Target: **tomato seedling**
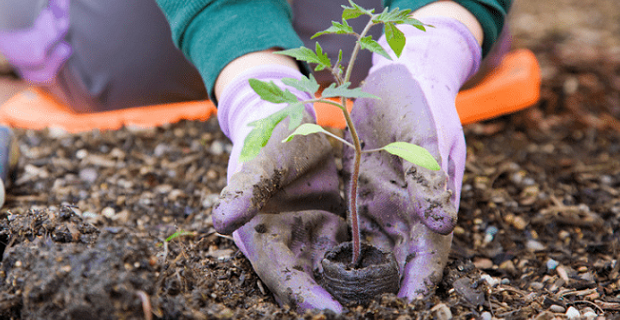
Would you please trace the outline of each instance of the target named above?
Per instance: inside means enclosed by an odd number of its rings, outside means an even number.
[[[419,166],[432,170],[440,170],[439,165],[432,155],[424,148],[407,142],[397,141],[376,149],[363,150],[355,127],[346,106],[347,99],[367,98],[381,99],[358,88],[349,88],[351,84],[349,80],[359,51],[365,49],[391,60],[393,59],[384,48],[367,33],[373,25],[384,24],[386,40],[396,57],[400,57],[406,42],[405,35],[395,26],[401,24],[411,25],[423,31],[428,26],[410,17],[411,10],[385,9],[380,13],[375,13],[374,9],[365,9],[349,0],[350,6],[343,6],[342,22],[332,21],[332,26],[312,36],[313,38],[326,34],[337,34],[354,36],[357,40],[346,68],[342,65],[342,49],[334,65],[317,41],[314,51],[305,47],[275,52],[315,65],[314,71],[329,70],[336,81],[323,90],[320,97],[309,100],[301,101],[287,89],[283,90],[273,82],[266,82],[255,79],[249,79],[250,86],[263,100],[274,103],[287,103],[287,107],[263,119],[249,123],[254,128],[245,139],[240,158],[241,162],[253,159],[268,142],[276,125],[289,116],[289,130],[294,131],[281,142],[289,141],[296,137],[317,133],[323,133],[340,141],[346,146],[355,150],[348,205],[353,244],[352,265],[356,266],[360,258],[361,242],[357,209],[357,189],[361,156],[365,153],[385,151]],[[304,110],[304,104],[322,102],[338,107],[342,111],[353,142],[347,141],[316,124],[307,123],[301,124]],[[320,86],[314,77],[311,75],[300,79],[287,78],[281,79],[284,84],[316,96]],[[362,31],[358,33],[348,24],[347,20],[353,19],[367,15],[370,19]],[[337,98],[334,102],[328,98]]]

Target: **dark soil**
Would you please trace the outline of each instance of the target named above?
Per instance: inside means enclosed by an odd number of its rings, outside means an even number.
[[[216,234],[211,224],[210,213],[225,182],[229,144],[213,119],[207,122],[184,122],[148,130],[126,128],[116,131],[71,135],[55,130],[35,131],[17,130],[22,154],[15,182],[0,215],[0,319],[216,319],[239,318],[274,319],[469,319],[476,318],[537,319],[602,317],[620,319],[620,112],[620,50],[608,50],[610,46],[566,46],[572,41],[568,32],[557,26],[528,39],[517,30],[516,45],[525,44],[537,54],[543,68],[542,101],[526,111],[466,127],[468,158],[459,217],[449,265],[435,294],[408,304],[388,293],[364,306],[352,307],[339,317],[331,313],[309,312],[303,316],[277,304],[230,238]],[[614,7],[616,0],[598,2]]]

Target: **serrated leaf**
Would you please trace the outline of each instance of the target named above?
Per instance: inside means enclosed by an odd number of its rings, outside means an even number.
[[[262,148],[266,145],[270,138],[276,125],[286,118],[287,114],[282,110],[265,118],[251,123],[249,125],[254,127],[246,137],[240,154],[239,161],[244,162],[254,159],[259,153]]]
[[[430,170],[436,171],[441,169],[435,158],[431,155],[429,151],[424,148],[410,143],[404,142],[395,142],[387,145],[381,148],[389,153],[400,157],[407,161]]]
[[[363,8],[349,0],[349,5],[350,3],[351,7],[349,7],[342,5],[344,9],[342,15],[342,19],[344,20],[353,19],[358,17],[362,15],[367,15],[372,16],[373,12],[374,14],[374,9],[369,9],[371,10],[365,9]]]
[[[388,44],[393,51],[397,57],[400,57],[403,49],[406,43],[406,39],[403,33],[392,23],[386,23],[385,26],[385,34]]]
[[[352,27],[348,24],[346,20],[343,20],[343,23],[339,23],[334,21],[332,21],[332,26],[325,30],[320,32],[318,32],[311,37],[312,40],[316,37],[326,34],[355,34],[355,33]]]
[[[318,54],[312,51],[312,50],[302,46],[303,47],[274,52],[278,54],[290,56],[298,60],[307,62],[317,64],[316,69],[320,68],[321,70],[332,65],[326,54],[321,54],[321,56],[317,55]]]
[[[267,82],[252,78],[248,80],[251,87],[263,100],[274,103],[294,103],[300,100],[288,90],[283,90],[274,83],[273,81]]]
[[[301,124],[303,117],[304,105],[301,101],[296,101],[283,109],[265,118],[251,122],[247,125],[253,128],[245,139],[240,156],[239,161],[244,162],[251,160],[257,156],[262,148],[267,144],[276,126],[287,117],[290,117],[289,122],[289,130],[293,130]]]
[[[314,96],[315,93],[319,90],[320,86],[313,75],[311,73],[309,78],[304,76],[300,79],[290,78],[282,78],[282,82],[287,85],[297,89],[301,91],[307,92]]]
[[[349,89],[351,82],[347,82],[337,87],[335,83],[332,83],[329,87],[325,88],[321,94],[322,98],[338,97],[353,98],[369,98],[380,99],[379,97],[363,91],[359,88]]]
[[[434,27],[431,25],[425,24],[418,20],[413,18],[408,17],[408,18],[403,21],[402,24],[406,24],[411,25],[422,31],[426,31],[426,27]]]
[[[305,108],[303,103],[301,102],[296,102],[298,103],[291,104],[285,109],[289,116],[290,117],[289,122],[289,130],[293,130],[294,129],[300,125],[303,119],[303,112]]]
[[[368,36],[360,39],[358,41],[360,44],[362,49],[366,49],[370,51],[381,55],[389,60],[393,60],[392,59],[389,55],[376,41],[372,39],[372,36]]]
[[[382,13],[373,18],[372,23],[392,23],[399,24],[404,22],[408,17],[411,11],[410,9],[400,10],[396,8],[388,12],[388,8],[385,8]]]
[[[322,48],[318,42],[316,42],[316,46],[315,49],[317,57],[319,61],[318,65],[316,66],[315,71],[320,71],[326,68],[331,68],[331,62],[326,53],[323,52]]]
[[[307,135],[315,133],[328,133],[325,129],[320,126],[316,124],[309,123],[305,123],[298,127],[297,128],[293,133],[283,140],[281,141],[283,142],[287,142],[293,139],[294,136],[301,135]]]

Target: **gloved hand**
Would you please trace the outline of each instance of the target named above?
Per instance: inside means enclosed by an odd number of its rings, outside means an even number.
[[[223,92],[218,111],[218,117],[222,130],[234,143],[228,167],[228,185],[221,193],[220,202],[213,212],[214,225],[217,231],[223,233],[233,233],[235,243],[251,262],[254,269],[280,302],[292,305],[301,311],[310,308],[329,309],[340,312],[341,307],[323,288],[316,284],[313,273],[320,263],[325,251],[343,241],[347,236],[345,220],[336,214],[344,214],[343,202],[339,192],[339,181],[331,146],[323,135],[313,135],[295,138],[285,143],[280,142],[291,133],[288,128],[288,118],[277,125],[269,141],[256,158],[245,163],[238,162],[244,140],[250,131],[249,123],[274,113],[287,105],[274,104],[261,100],[249,85],[248,79],[255,78],[264,81],[273,81],[281,87],[288,89],[302,100],[312,99],[309,94],[284,86],[279,79],[286,77],[300,78],[301,74],[297,71],[286,67],[270,66],[251,69],[234,80]],[[314,122],[314,112],[312,106],[308,104],[303,122]]]
[[[461,124],[455,106],[455,99],[461,85],[477,70],[481,57],[481,48],[467,28],[458,21],[445,18],[432,18],[421,21],[434,26],[422,32],[410,26],[398,26],[406,34],[407,44],[400,59],[388,60],[378,55],[373,55],[373,65],[362,89],[382,99],[358,99],[351,113],[364,149],[379,148],[391,142],[404,141],[419,145],[429,150],[441,166],[441,171],[430,171],[384,152],[366,154],[362,155],[358,192],[358,208],[363,239],[384,250],[393,251],[399,264],[402,277],[399,296],[413,299],[422,294],[430,292],[440,279],[449,255],[453,229],[456,223],[466,152],[465,142]],[[352,169],[353,150],[345,148],[343,163],[345,171]],[[379,42],[385,48],[390,48],[383,37]]]

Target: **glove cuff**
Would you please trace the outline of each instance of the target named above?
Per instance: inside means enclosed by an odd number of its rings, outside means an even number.
[[[279,65],[266,65],[252,68],[237,76],[224,90],[220,99],[218,109],[218,121],[223,132],[234,144],[242,143],[247,135],[252,129],[247,125],[254,121],[262,119],[288,106],[284,103],[276,104],[262,100],[254,91],[249,84],[249,79],[256,79],[267,82],[272,81],[281,88],[287,89],[301,100],[307,100],[312,99],[311,95],[307,93],[285,85],[281,81],[282,78],[292,78],[299,79],[303,76],[301,72],[292,68]],[[312,106],[306,106],[306,110],[314,116],[314,112]]]
[[[482,50],[477,41],[466,26],[457,20],[445,17],[426,17],[422,22],[432,26],[426,27],[426,32],[409,25],[399,25],[398,29],[403,32],[407,41],[400,58],[396,58],[395,54],[390,49],[384,34],[379,40],[379,44],[388,51],[393,60],[391,61],[377,54],[373,54],[373,66],[370,73],[384,66],[394,63],[405,64],[413,76],[418,79],[427,78],[449,86],[455,97],[462,85],[472,76],[476,73],[479,68],[482,57]]]

